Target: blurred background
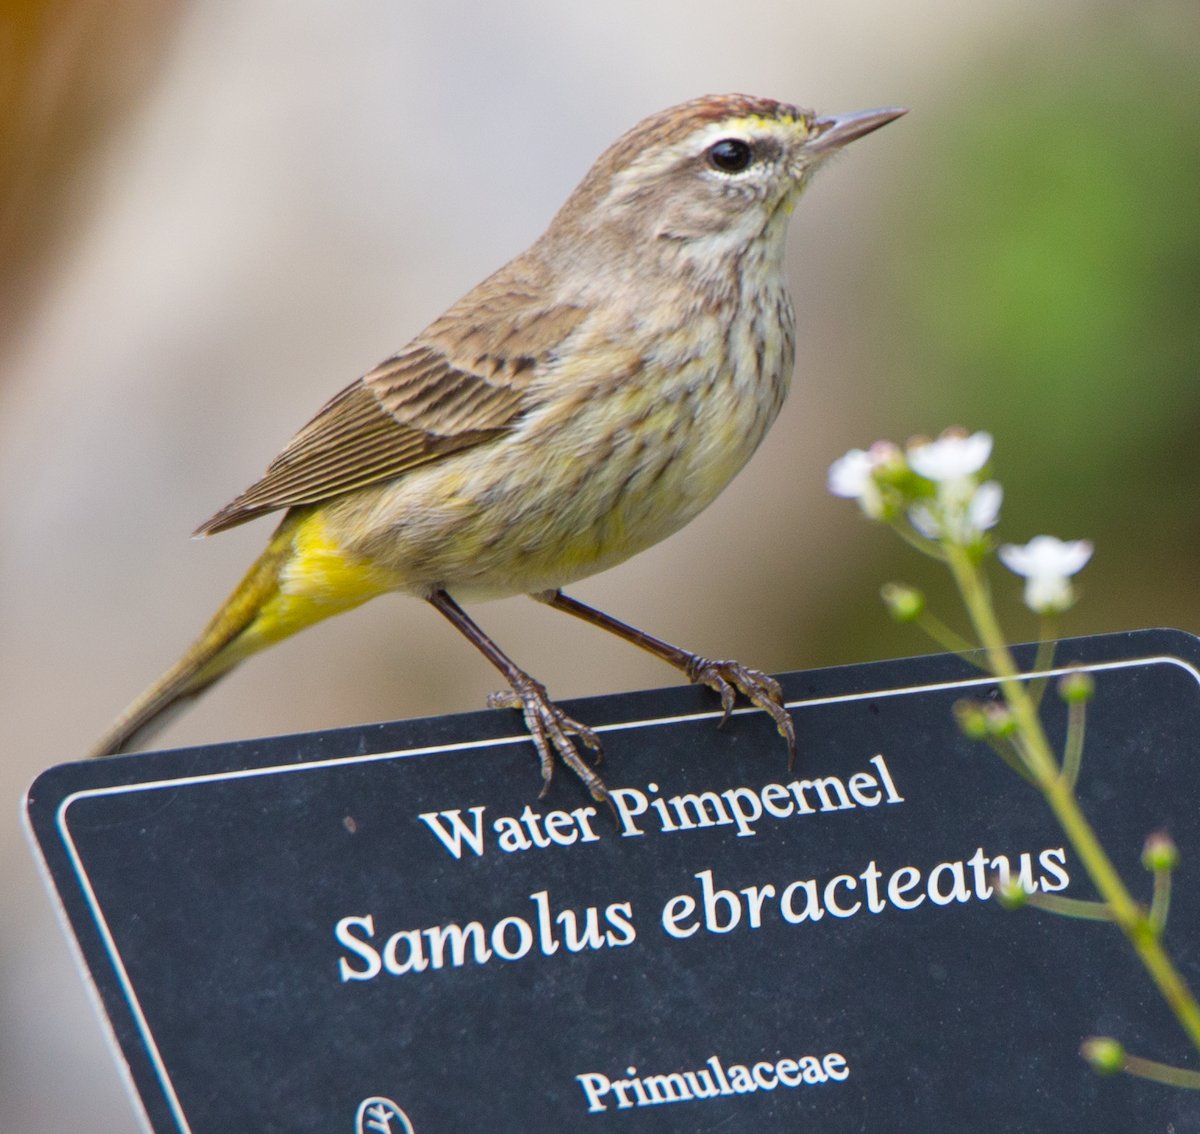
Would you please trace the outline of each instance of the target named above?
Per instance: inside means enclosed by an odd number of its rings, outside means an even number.
[[[904,103],[913,114],[853,148],[818,179],[794,219],[788,259],[801,339],[793,397],[756,459],[719,501],[687,530],[628,564],[573,589],[581,598],[690,649],[780,670],[926,652],[926,642],[886,619],[876,589],[889,576],[923,585],[953,622],[953,607],[938,574],[824,491],[825,467],[847,448],[961,424],[996,435],[995,470],[1008,494],[998,535],[1021,542],[1042,531],[1096,542],[1066,634],[1168,624],[1200,632],[1200,13],[1193,2],[1036,3],[1019,0],[807,0],[409,3],[404,0],[0,0],[0,802],[0,1134],[129,1134],[136,1125],[18,827],[17,799],[40,769],[78,757],[129,699],[176,658],[265,542],[270,519],[197,543],[187,533],[249,483],[328,396],[400,346],[459,295],[529,243],[606,144],[647,113],[702,92],[744,90],[837,112]],[[438,615],[412,600],[386,597],[251,660],[161,737],[171,746],[481,707],[497,676]],[[474,611],[508,651],[561,698],[677,682],[677,675],[641,653],[524,599]],[[995,579],[1012,637],[1032,635],[1015,579]]]

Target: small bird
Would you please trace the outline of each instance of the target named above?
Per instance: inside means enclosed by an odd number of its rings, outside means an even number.
[[[132,750],[242,660],[308,626],[386,592],[403,592],[433,604],[504,675],[510,690],[489,697],[489,705],[521,709],[548,789],[556,753],[599,801],[609,798],[603,781],[581,756],[573,737],[601,756],[596,732],[569,716],[470,619],[459,603],[523,594],[622,637],[718,692],[727,718],[738,692],[772,716],[794,759],[796,736],[777,681],[736,662],[705,659],[653,637],[565,595],[560,588],[623,561],[681,528],[714,500],[752,455],[785,402],[794,364],[794,312],[783,274],[786,231],[793,208],[814,171],[838,149],[906,113],[899,107],[828,117],[769,99],[735,94],[697,98],[650,116],[605,150],[534,244],[464,296],[399,352],[334,396],[270,464],[264,476],[196,530],[206,536],[278,510],[286,510],[265,551],[180,661],[129,707],[90,754],[97,757]]]

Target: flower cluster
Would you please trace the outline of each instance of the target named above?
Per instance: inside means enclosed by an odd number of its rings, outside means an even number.
[[[966,548],[975,558],[984,555],[991,547],[986,533],[998,523],[1003,494],[1001,484],[982,475],[991,457],[993,438],[986,432],[971,433],[956,426],[943,432],[938,439],[914,438],[903,451],[890,441],[879,441],[868,450],[852,449],[829,467],[827,486],[833,495],[856,500],[866,517],[892,524],[912,541],[936,554],[939,544]],[[1093,545],[1085,540],[1065,542],[1043,534],[1022,545],[1003,545],[998,554],[1005,567],[1026,578],[1025,603],[1039,615],[1062,614],[1076,599],[1070,579],[1090,560]]]
[[[991,457],[992,437],[985,432],[970,433],[956,428],[947,430],[935,442],[921,437],[910,441],[905,451],[888,441],[877,442],[869,451],[851,450],[829,468],[828,489],[835,495],[856,500],[867,517],[890,522],[902,517],[927,540],[970,546],[982,545],[985,532],[997,523],[1003,493],[999,483],[989,480],[981,483],[979,475]]]
[[[1057,685],[1068,715],[1061,756],[1052,747],[1040,717],[1042,699],[1055,663],[1055,617],[1075,602],[1072,579],[1092,558],[1092,543],[1038,535],[1024,545],[1004,544],[996,550],[1002,564],[1025,580],[1024,603],[1043,618],[1032,669],[1023,673],[996,617],[984,561],[994,547],[988,532],[998,523],[1003,491],[986,473],[994,442],[990,434],[955,428],[935,439],[915,438],[903,449],[888,441],[848,452],[828,468],[828,489],[837,496],[856,500],[866,517],[888,524],[911,545],[946,565],[961,596],[975,638],[964,637],[928,608],[924,593],[907,584],[893,581],[882,586],[880,595],[895,621],[914,624],[945,648],[988,675],[981,684],[990,686],[987,700],[959,699],[952,708],[960,730],[970,740],[985,742],[1003,762],[1041,792],[1100,896],[1100,902],[1031,891],[1007,869],[993,872],[992,893],[1006,909],[1029,906],[1060,916],[1115,923],[1134,947],[1196,1048],[1200,1051],[1200,1006],[1162,946],[1180,850],[1166,832],[1151,833],[1144,845],[1141,864],[1153,875],[1153,896],[1148,907],[1134,899],[1099,842],[1076,797],[1083,756],[1088,701],[1096,694],[1096,678],[1084,669],[1069,665]],[[1200,1091],[1200,1073],[1131,1055],[1112,1037],[1094,1036],[1085,1040],[1080,1053],[1102,1074],[1124,1073],[1179,1087]]]

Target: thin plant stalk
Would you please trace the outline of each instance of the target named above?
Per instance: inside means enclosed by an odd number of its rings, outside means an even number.
[[[1085,734],[1086,712],[1086,702],[1081,700],[1070,702],[1068,710],[1068,724],[1061,776],[1068,788],[1073,791],[1076,786],[1081,766]]]
[[[1135,1056],[1127,1055],[1123,1069],[1128,1074],[1172,1086],[1189,1089],[1200,1089],[1200,1072],[1192,1071],[1167,1065]]]
[[[1148,919],[1160,935],[1165,929],[1170,905],[1172,870],[1155,870],[1154,875],[1154,887],[1151,907],[1149,912]]]
[[[905,517],[895,517],[889,521],[889,526],[908,544],[923,554],[939,560],[945,560],[946,556],[939,543],[918,532]]]
[[[1026,896],[1024,900],[1030,905],[1059,915],[1083,920],[1112,921],[1111,913],[1106,905],[1098,902],[1061,897],[1056,895],[1039,893]]]
[[[986,669],[976,655],[980,652],[979,647],[971,643],[948,626],[940,619],[925,609],[915,619],[916,625],[943,648],[961,657],[970,664]]]
[[[985,577],[966,548],[948,541],[942,543],[947,561],[1006,702],[1017,723],[1022,759],[1105,903],[1112,918],[1126,936],[1196,1050],[1200,1053],[1200,1007],[1162,946],[1160,931],[1130,894],[1075,799],[1073,787],[1066,782],[1041,725],[1036,706],[1027,689],[998,624]]]
[[[1043,674],[1052,667],[1057,645],[1057,619],[1050,616],[1042,616],[1039,631],[1039,643],[1033,667],[1034,672]],[[1040,706],[1047,683],[1047,678],[1042,676],[1032,680],[1028,684],[1029,693],[1036,708]]]
[[[1036,781],[1025,765],[1018,751],[1012,743],[1010,738],[988,737],[986,739],[989,745],[1006,765],[1023,778],[1037,787]]]

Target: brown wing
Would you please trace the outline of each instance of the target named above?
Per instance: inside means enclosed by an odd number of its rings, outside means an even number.
[[[337,394],[271,463],[264,477],[197,529],[196,535],[213,534],[278,509],[318,502],[394,476],[493,438],[505,431],[523,410],[523,385],[505,384],[452,365],[441,351],[421,344],[408,349]]]

